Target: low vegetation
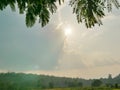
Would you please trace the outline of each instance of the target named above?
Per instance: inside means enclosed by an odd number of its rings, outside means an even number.
[[[60,88],[48,89],[45,90],[114,90],[112,88],[102,87],[88,87],[80,88],[82,87],[77,87],[75,88]],[[119,88],[119,90],[120,90],[120,89]]]

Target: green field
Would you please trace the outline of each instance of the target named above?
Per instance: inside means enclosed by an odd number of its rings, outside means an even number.
[[[48,90],[120,90],[120,89],[115,89],[102,87],[97,87],[99,88],[95,87],[97,88],[90,87],[86,87],[82,88],[79,87],[75,88],[59,88],[47,89],[44,90]]]

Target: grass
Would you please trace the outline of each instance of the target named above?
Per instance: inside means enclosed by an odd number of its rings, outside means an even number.
[[[115,89],[103,87],[87,87],[79,88],[81,87],[77,87],[73,88],[59,88],[47,89],[44,90],[48,90],[120,90],[120,89]]]

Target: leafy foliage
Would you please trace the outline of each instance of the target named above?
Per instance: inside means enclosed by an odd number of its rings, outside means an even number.
[[[109,13],[112,9],[112,3],[117,7],[115,8],[119,8],[119,6],[120,6],[118,1],[116,0],[71,0],[70,3],[70,4],[73,8],[73,13],[75,13],[77,18],[78,23],[81,22],[83,22],[84,21],[86,25],[87,28],[91,28],[93,26],[97,23],[97,24],[102,25],[101,18],[103,18],[105,15],[104,11],[107,6]],[[107,1],[107,5],[106,7],[106,3]]]
[[[49,22],[50,18],[50,14],[52,14],[56,12],[57,8],[56,2],[59,2],[60,6],[64,0],[0,0],[0,10],[4,10],[8,5],[11,7],[12,11],[15,11],[15,6],[17,5],[19,9],[19,13],[22,14],[25,12],[26,12],[26,26],[28,27],[32,27],[36,22],[37,18],[39,18],[39,24],[40,22],[42,27],[46,25]],[[73,8],[73,13],[75,13],[77,18],[78,23],[83,22],[84,22],[87,28],[90,28],[96,24],[101,25],[102,25],[101,17],[102,19],[105,15],[104,11],[107,7],[108,11],[108,12],[112,11],[112,5],[113,3],[115,7],[118,8],[120,7],[120,5],[118,1],[119,0],[70,0],[70,4]]]
[[[43,27],[44,26],[49,22],[50,17],[50,13],[55,13],[57,9],[56,3],[55,5],[56,0],[0,0],[0,10],[1,10],[5,9],[9,4],[11,8],[14,12],[15,10],[15,6],[16,2],[19,9],[19,13],[22,14],[25,12],[26,12],[26,23],[27,27],[32,27],[35,23],[37,19],[37,17],[39,17],[39,21]]]
[[[102,85],[102,81],[98,80],[94,80],[91,85],[94,87],[98,87]]]
[[[104,3],[100,0],[79,0],[73,1],[73,0],[70,2],[71,6],[75,7],[73,9],[73,13],[76,13],[77,17],[78,23],[84,21],[87,27],[87,28],[93,26],[94,26],[95,22],[96,23],[100,24],[98,25],[102,24],[101,20],[100,19],[105,15],[103,11],[104,9]]]

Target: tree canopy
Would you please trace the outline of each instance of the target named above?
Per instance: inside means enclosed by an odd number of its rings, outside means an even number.
[[[60,6],[64,0],[0,0],[0,10],[4,10],[8,5],[11,7],[12,11],[15,11],[16,8],[15,7],[17,4],[19,11],[20,15],[21,14],[25,13],[26,15],[26,26],[28,27],[32,27],[35,23],[38,17],[39,19],[39,24],[40,22],[42,27],[43,27],[49,22],[50,18],[50,14],[52,14],[56,12],[57,8],[56,2],[59,2]],[[75,13],[77,18],[78,23],[82,22],[85,23],[86,27],[89,28],[90,28],[96,24],[101,25],[102,25],[101,17],[102,19],[105,15],[105,9],[107,9],[109,13],[110,12],[112,11],[112,5],[113,5],[117,8],[119,8],[120,6],[119,2],[117,1],[119,0],[70,0],[69,3],[69,4],[73,9],[73,13]]]
[[[91,86],[96,87],[100,87],[98,86],[102,85],[102,81],[98,79],[97,81],[97,79],[95,80],[91,83]]]

